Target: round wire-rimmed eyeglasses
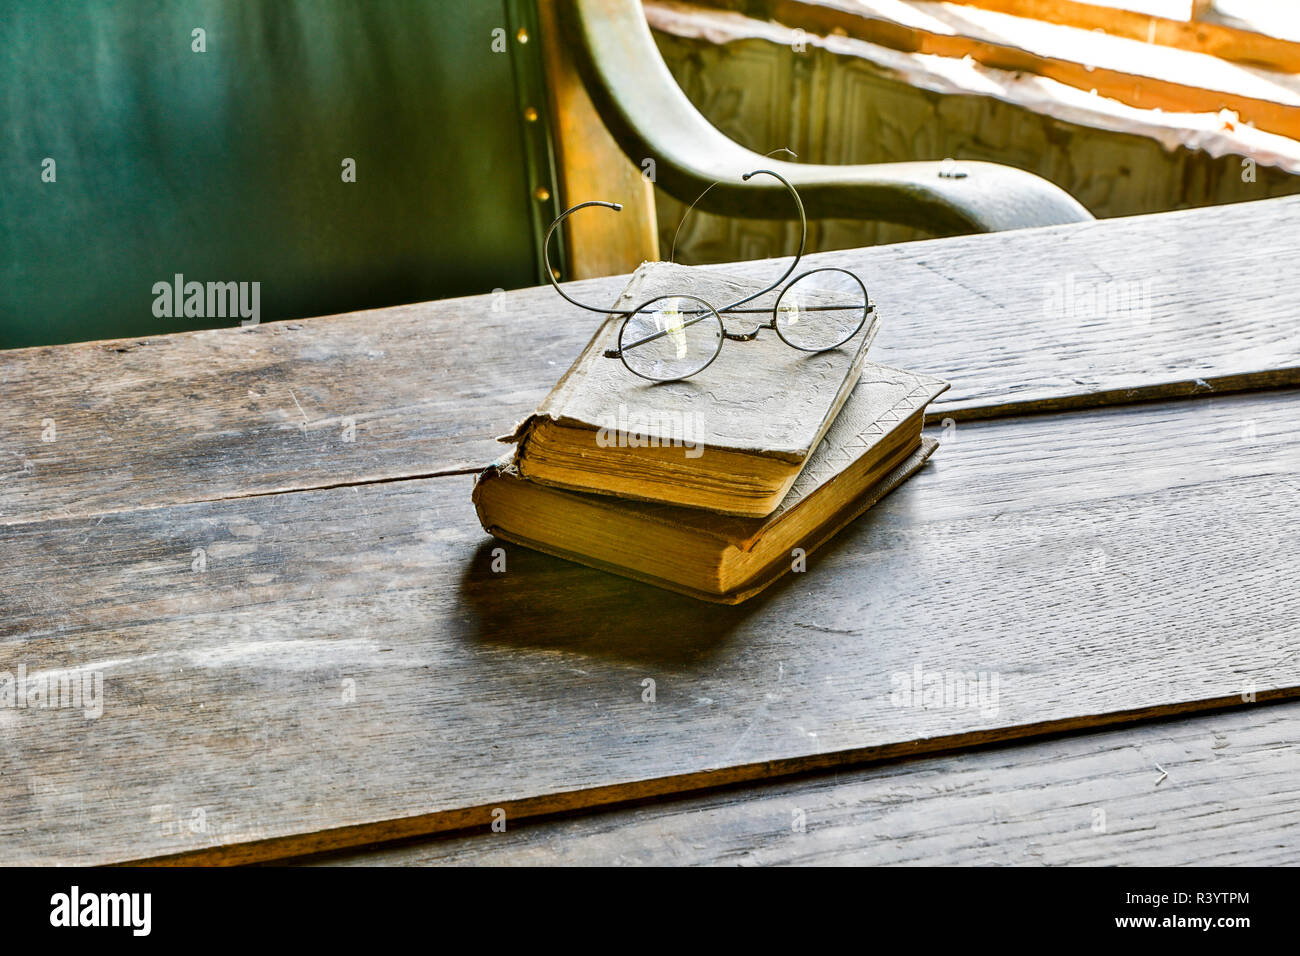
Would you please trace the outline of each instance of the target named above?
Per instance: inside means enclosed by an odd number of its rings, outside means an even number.
[[[576,300],[557,284],[549,257],[549,244],[553,233],[570,214],[591,206],[620,211],[622,204],[595,200],[579,203],[562,212],[549,227],[544,240],[544,259],[548,280],[558,294],[573,305],[589,311],[623,317],[615,348],[604,351],[603,357],[620,359],[631,374],[656,382],[680,381],[702,372],[718,357],[724,341],[752,341],[765,329],[773,330],[787,346],[815,354],[836,349],[857,335],[874,309],[863,281],[849,270],[826,266],[801,273],[780,291],[773,306],[747,307],[749,303],[778,289],[795,271],[806,247],[807,225],[803,204],[794,187],[781,174],[761,168],[742,175],[745,182],[757,175],[768,175],[783,183],[795,203],[800,224],[799,249],[789,267],[774,283],[718,309],[700,296],[682,293],[659,294],[630,310],[595,307]],[[761,314],[771,317],[745,332],[730,332],[723,323],[722,315]],[[843,301],[827,302],[827,290]],[[829,276],[839,288],[826,290]]]

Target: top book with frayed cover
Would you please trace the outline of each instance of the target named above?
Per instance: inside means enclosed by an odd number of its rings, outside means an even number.
[[[873,309],[856,335],[838,348],[813,354],[792,348],[767,328],[751,341],[724,340],[716,359],[696,376],[676,382],[650,382],[633,374],[622,363],[603,354],[617,346],[622,314],[604,320],[585,349],[534,413],[501,440],[518,444],[515,459],[520,475],[532,481],[567,489],[678,505],[749,517],[765,517],[778,507],[857,382],[878,323]],[[670,294],[695,295],[718,307],[754,293],[766,284],[716,271],[663,263],[645,263],[634,274],[617,303],[631,310],[651,297]],[[723,313],[721,317],[727,330],[745,332],[756,324],[759,312]],[[804,306],[832,305],[843,300],[839,293],[802,292]],[[774,308],[779,289],[747,303],[748,309]]]

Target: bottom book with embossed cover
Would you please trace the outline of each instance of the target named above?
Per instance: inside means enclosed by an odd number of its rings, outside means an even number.
[[[477,478],[473,498],[482,526],[497,538],[706,600],[734,604],[753,596],[885,496],[923,465],[938,443],[921,435],[926,406],[948,386],[933,377],[869,363],[836,419],[777,509],[765,518],[746,518],[703,510],[558,489],[523,479],[509,461],[491,466]]]

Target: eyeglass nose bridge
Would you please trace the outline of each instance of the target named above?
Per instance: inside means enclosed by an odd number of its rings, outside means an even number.
[[[724,325],[723,334],[724,338],[732,341],[745,342],[755,340],[763,329],[775,329],[775,320],[771,322],[758,324],[751,330],[747,332],[733,332],[726,330]]]

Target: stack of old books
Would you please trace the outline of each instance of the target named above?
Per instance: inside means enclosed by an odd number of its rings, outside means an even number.
[[[837,349],[817,354],[796,350],[766,329],[752,341],[725,341],[713,364],[691,378],[666,384],[646,381],[603,353],[616,346],[622,317],[611,316],[533,415],[502,440],[515,444],[513,453],[478,476],[473,497],[483,528],[500,539],[711,601],[738,604],[786,572],[803,567],[806,556],[915,472],[937,447],[921,433],[926,406],[948,386],[932,377],[865,361],[878,326],[872,310],[858,335]],[[687,267],[653,263],[637,271],[622,298],[629,308],[659,291],[699,280]],[[709,272],[714,302],[761,284]],[[757,324],[752,312],[738,319],[724,314],[727,327]]]

